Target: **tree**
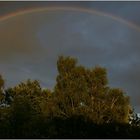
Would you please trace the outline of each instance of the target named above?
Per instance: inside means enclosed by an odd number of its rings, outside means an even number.
[[[88,69],[82,66],[78,66],[77,64],[77,60],[73,58],[60,56],[57,62],[58,73],[56,86],[55,87],[54,93],[56,96],[56,101],[55,101],[58,107],[58,114],[63,116],[65,117],[69,117],[74,114],[78,114],[80,113],[85,115],[92,119],[94,123],[95,122],[99,124],[102,123],[109,123],[113,122],[124,123],[128,123],[129,119],[129,112],[130,108],[129,97],[125,95],[123,91],[119,89],[113,89],[107,86],[108,81],[107,78],[106,69],[99,67],[99,66],[92,69]]]
[[[42,131],[42,127],[45,129],[44,127],[45,123],[44,124],[45,120],[44,118],[50,113],[47,112],[48,108],[48,102],[51,97],[51,91],[47,89],[42,89],[38,81],[36,80],[33,81],[29,79],[28,81],[22,82],[18,85],[12,88],[7,89],[6,92],[13,97],[13,101],[11,105],[10,106],[9,117],[10,123],[13,129],[12,130],[11,129],[13,138],[35,138],[39,136],[41,137],[43,136]],[[42,136],[39,135],[42,134]]]
[[[12,88],[4,89],[4,81],[2,77],[0,77],[0,91],[2,96],[3,94],[3,99],[0,99],[10,106],[6,107],[0,107],[0,138],[130,138],[133,136],[139,137],[140,127],[140,123],[139,118],[136,117],[132,111],[130,103],[129,98],[124,91],[118,88],[113,88],[109,87],[108,82],[106,69],[99,66],[92,68],[87,68],[81,65],[78,65],[77,60],[71,57],[66,57],[60,56],[57,61],[58,75],[56,79],[56,84],[53,91],[46,88],[42,88],[38,80],[32,80],[28,79],[27,81],[23,82]],[[130,124],[130,116],[133,116]]]

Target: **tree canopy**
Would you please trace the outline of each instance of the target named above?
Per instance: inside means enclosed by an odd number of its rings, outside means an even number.
[[[5,89],[4,85],[4,81],[1,75],[0,78],[0,96],[1,104],[4,103],[9,106],[0,106],[0,138],[131,138],[140,137],[136,132],[140,132],[139,118],[136,117],[131,105],[129,96],[121,89],[117,88],[111,88],[108,84],[107,73],[106,69],[99,66],[96,66],[92,68],[87,68],[81,65],[78,65],[77,59],[70,57],[59,56],[57,63],[58,74],[56,78],[56,84],[53,90],[49,90],[48,88],[42,88],[38,80],[28,80],[20,83],[16,86]]]
[[[101,67],[97,67],[90,69],[88,69],[83,66],[78,66],[77,64],[77,60],[73,58],[60,56],[57,63],[58,71],[59,73],[57,77],[57,81],[54,92],[56,95],[57,100],[55,101],[58,103],[60,111],[58,111],[68,116],[74,115],[75,113],[85,115],[95,122],[100,124],[101,123],[117,122],[128,123],[129,121],[129,112],[131,108],[130,107],[129,97],[125,95],[125,93],[120,89],[113,89],[108,86],[107,74],[106,69]]]

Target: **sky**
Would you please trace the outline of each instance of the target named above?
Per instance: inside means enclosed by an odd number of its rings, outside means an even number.
[[[112,1],[104,2],[106,1],[72,2],[29,2],[25,1],[21,2],[0,2],[0,72],[3,76],[6,82],[6,86],[13,86],[29,78],[34,80],[35,79],[39,80],[43,87],[53,88],[55,84],[55,79],[57,75],[57,71],[56,64],[58,56],[62,55],[67,56],[72,56],[78,59],[79,64],[81,64],[87,67],[91,68],[97,65],[107,68],[107,74],[110,87],[121,88],[131,97],[131,102],[137,113],[140,112],[140,85],[139,87],[140,79],[140,26],[140,1],[131,2],[133,1]]]

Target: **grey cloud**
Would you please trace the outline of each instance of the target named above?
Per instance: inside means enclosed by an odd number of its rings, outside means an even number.
[[[139,16],[140,10],[139,6],[140,8],[140,2],[138,1],[111,1],[113,2],[109,1],[105,2],[107,1],[102,2],[104,1],[100,2],[94,2],[86,3],[86,7],[95,9],[103,12],[108,13],[115,16],[122,17],[122,18],[132,22],[138,25],[140,25],[140,19],[138,18]]]
[[[74,13],[68,12],[44,12],[38,13],[30,14],[8,20],[4,22],[0,22],[0,70],[6,79],[7,85],[14,85],[18,83],[18,81],[26,80],[27,78],[36,79],[40,81],[42,85],[52,88],[55,83],[55,78],[57,74],[56,63],[58,55],[68,55],[73,56],[79,59],[79,63],[89,67],[100,65],[106,67],[108,71],[109,80],[109,84],[115,87],[119,87],[125,90],[132,98],[132,102],[134,106],[137,106],[137,111],[140,111],[139,107],[139,101],[135,98],[139,98],[139,90],[140,76],[139,78],[140,65],[139,61],[140,57],[140,32],[137,31],[125,25],[106,17],[99,16],[95,15],[81,14],[78,12]]]

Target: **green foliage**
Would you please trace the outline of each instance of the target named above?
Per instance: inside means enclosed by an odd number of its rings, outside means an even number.
[[[81,114],[90,117],[90,119],[99,124],[102,123],[116,122],[121,123],[128,123],[129,119],[129,113],[130,107],[129,98],[123,94],[125,93],[119,89],[112,89],[107,86],[108,80],[107,82],[107,78],[106,69],[100,67],[96,67],[92,69],[86,69],[85,67],[81,66],[77,66],[76,60],[72,58],[68,57],[64,58],[65,57],[59,57],[57,64],[58,69],[59,73],[57,77],[57,82],[55,88],[54,94],[56,94],[57,101],[56,99],[56,101],[59,108],[59,113],[66,117],[68,117],[74,114]]]
[[[13,96],[29,96],[34,98],[35,96],[39,96],[41,92],[41,88],[39,82],[37,80],[31,81],[29,78],[26,82],[22,82],[18,85],[14,87],[11,91],[12,93],[13,91]]]
[[[97,66],[93,68],[89,69],[77,64],[77,60],[73,58],[60,56],[57,61],[58,75],[56,79],[56,84],[53,91],[46,88],[42,88],[37,80],[33,80],[28,79],[27,81],[23,82],[16,86],[4,90],[4,81],[1,75],[0,78],[0,102],[10,106],[0,107],[0,138],[136,138],[140,137],[140,122],[132,110],[130,104],[129,97],[120,89],[110,88],[108,84],[107,75],[106,69],[101,67]]]

